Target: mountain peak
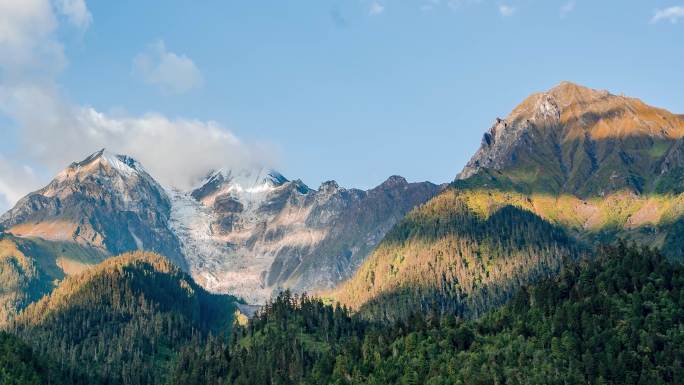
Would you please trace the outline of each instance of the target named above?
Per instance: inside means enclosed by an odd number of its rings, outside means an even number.
[[[58,175],[57,179],[61,180],[85,173],[92,173],[102,168],[106,168],[112,170],[125,177],[144,172],[142,165],[135,159],[127,155],[114,154],[103,148],[91,154],[84,159],[78,162],[74,162],[70,165]]]
[[[568,105],[574,103],[588,103],[599,100],[603,98],[611,98],[609,97],[619,98],[619,96],[613,95],[606,90],[595,89],[567,81],[564,81],[544,93],[553,97],[559,101],[564,105]]]
[[[532,94],[516,107],[505,120],[510,122],[517,120],[545,121],[549,123],[558,123],[561,119],[564,112],[572,115],[583,113],[589,109],[596,108],[607,110],[630,101],[626,98],[614,95],[605,90],[598,90],[567,81],[563,81],[549,90]]]
[[[392,188],[400,186],[404,186],[408,184],[407,180],[403,177],[398,175],[392,175],[379,186],[379,187],[386,188]]]
[[[659,173],[665,156],[674,150],[674,143],[684,136],[684,117],[650,106],[635,98],[615,95],[603,90],[596,90],[569,82],[563,82],[547,91],[533,94],[520,103],[505,119],[498,118],[483,137],[481,146],[456,178],[466,179],[484,169],[503,171],[514,180],[526,185],[557,192],[562,191],[584,194],[599,194],[624,188],[638,192],[653,188],[653,170]],[[590,184],[591,177],[596,179]]]
[[[608,92],[604,90],[598,90],[579,84],[569,81],[564,80],[559,83],[555,86],[548,90],[547,93],[558,94],[584,94],[588,95],[599,94],[604,94]]]
[[[269,182],[271,185],[276,186],[280,186],[290,181],[280,173],[277,171],[272,169],[267,172],[265,177],[262,180]]]
[[[279,172],[271,169],[267,170],[261,169],[244,169],[237,171],[230,169],[220,168],[220,169],[210,172],[200,184],[191,191],[191,195],[197,200],[202,201],[215,196],[220,193],[231,193],[239,195],[245,193],[249,194],[260,193],[272,190],[284,185],[290,181]]]
[[[337,192],[340,188],[339,184],[334,180],[329,180],[323,182],[318,189],[319,193],[322,193],[323,195],[330,194]]]
[[[204,185],[211,182],[219,181],[241,186],[244,189],[249,189],[261,185],[266,184],[272,187],[278,187],[290,181],[276,170],[270,169],[243,169],[238,171],[224,168],[221,168],[209,173],[201,185]]]

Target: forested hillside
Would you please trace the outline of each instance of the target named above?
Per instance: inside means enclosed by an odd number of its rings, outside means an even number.
[[[5,385],[67,385],[54,364],[37,356],[31,348],[17,337],[6,332],[0,331],[0,384]]]
[[[681,171],[684,166],[684,117],[647,105],[640,100],[564,82],[548,91],[534,94],[523,101],[504,119],[497,118],[495,124],[484,134],[481,146],[448,189],[410,213],[390,231],[353,277],[329,295],[375,319],[393,319],[415,309],[424,309],[435,304],[444,312],[475,316],[504,302],[522,285],[557,273],[566,260],[573,260],[585,254],[584,250],[620,239],[629,239],[650,247],[658,247],[670,258],[681,261],[684,251],[681,232],[684,221],[684,199]]]
[[[235,384],[617,384],[663,384],[682,383],[684,377],[684,267],[669,262],[656,251],[621,245],[602,249],[599,256],[591,262],[584,260],[566,265],[557,277],[520,290],[507,305],[476,320],[466,321],[434,312],[416,313],[390,326],[371,323],[351,315],[347,310],[324,305],[320,300],[283,294],[272,302],[249,326],[234,329],[235,338],[228,348],[201,346],[186,351],[172,383]],[[221,376],[202,377],[207,371]]]
[[[20,238],[0,231],[0,326],[4,326],[14,318],[18,312],[33,302],[37,301],[52,290],[56,284],[70,274],[75,274],[105,259],[106,255],[96,249],[74,243],[57,241],[48,241],[36,238]]]
[[[76,384],[163,384],[175,362],[177,354],[183,346],[191,341],[201,344],[213,333],[219,335],[229,330],[235,308],[233,297],[209,294],[178,268],[163,257],[149,253],[136,252],[110,259],[82,274],[67,278],[49,295],[25,309],[14,322],[13,331],[33,346],[38,353],[57,362],[66,369],[67,379]]]
[[[451,185],[411,184],[396,176],[369,192],[340,189],[335,182],[325,182],[316,193],[299,181],[290,182],[278,173],[241,180],[230,172],[213,172],[203,186],[191,193],[175,191],[172,197],[131,158],[100,152],[69,167],[45,188],[21,200],[1,221],[8,233],[0,233],[0,324],[7,332],[0,335],[0,384],[140,385],[493,384],[684,384],[684,214],[684,117],[629,98],[566,83],[530,97],[485,133],[481,147]],[[160,255],[137,252],[100,262],[114,252],[133,249],[162,250],[214,290],[234,290],[258,301],[279,288],[327,288],[351,275],[348,281],[331,291],[310,296],[283,292],[248,320],[234,297],[210,294],[179,268]]]
[[[588,241],[611,242],[619,238],[627,238],[648,246],[661,248],[668,257],[682,260],[684,249],[681,242],[681,224],[684,217],[684,116],[649,105],[638,99],[586,87],[568,82],[563,82],[550,90],[530,95],[505,118],[497,118],[493,126],[483,136],[481,146],[460,173],[455,184],[459,188],[493,189],[524,194],[530,200],[532,212]]]
[[[355,276],[331,294],[333,298],[371,318],[392,320],[408,315],[412,312],[435,308],[444,313],[462,316],[476,316],[503,303],[512,296],[521,285],[556,274],[563,264],[585,255],[588,250],[564,229],[540,218],[531,211],[531,202],[520,194],[491,190],[462,189],[450,188],[424,205],[413,211],[391,230],[376,250],[360,268]]]

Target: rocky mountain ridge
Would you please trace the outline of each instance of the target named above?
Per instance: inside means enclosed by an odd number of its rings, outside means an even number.
[[[288,288],[298,292],[331,288],[351,274],[392,225],[413,207],[424,202],[438,192],[439,186],[428,183],[409,183],[401,177],[392,177],[376,188],[368,191],[340,188],[335,181],[324,182],[318,189],[311,189],[299,180],[291,181],[275,171],[237,174],[225,171],[211,173],[204,182],[190,192],[171,191],[173,206],[171,226],[179,236],[193,273],[197,280],[212,290],[237,294],[253,302],[262,303],[273,291]]]
[[[392,177],[376,188],[368,191],[341,188],[333,181],[323,183],[317,191],[298,180],[291,181],[275,171],[257,170],[218,170],[211,173],[194,190],[182,191],[163,187],[133,158],[100,150],[82,161],[73,163],[45,187],[26,196],[0,218],[0,225],[14,239],[47,243],[53,255],[47,258],[52,269],[64,255],[61,245],[78,245],[86,255],[114,255],[133,250],[148,250],[164,255],[192,274],[199,283],[214,291],[239,295],[253,302],[262,303],[275,291],[286,288],[298,291],[327,289],[349,276],[380,240],[386,231],[408,211],[436,194],[441,187],[430,183],[409,183],[401,177]]]

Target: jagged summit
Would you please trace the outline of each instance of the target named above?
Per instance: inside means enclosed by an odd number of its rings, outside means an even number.
[[[249,189],[260,185],[267,184],[273,187],[279,186],[289,181],[289,180],[276,170],[256,169],[257,170],[244,169],[237,171],[229,169],[221,168],[210,173],[209,173],[205,182],[210,181],[215,179],[219,179],[243,186],[244,189]]]
[[[336,181],[323,182],[318,189],[311,189],[299,179],[291,180],[274,171],[235,172],[231,170],[218,170],[209,174],[193,192],[172,191],[172,213],[170,225],[179,237],[193,275],[204,286],[214,291],[237,294],[251,303],[262,303],[275,291],[286,287],[300,292],[329,287],[349,276],[395,222],[413,207],[424,202],[438,192],[440,187],[427,182],[408,184],[403,178],[394,176],[376,188],[367,191],[341,188]]]
[[[262,194],[291,182],[278,171],[273,170],[255,169],[243,169],[238,171],[222,168],[217,170],[210,172],[200,184],[190,192],[192,196],[199,201],[215,198],[218,194],[245,195]]]
[[[331,194],[336,192],[340,190],[341,188],[338,183],[334,180],[330,180],[322,182],[317,191],[322,194]]]
[[[322,184],[318,190],[310,188],[299,179],[290,180],[277,171],[259,168],[219,169],[210,172],[195,188],[188,191],[161,187],[136,159],[101,149],[67,167],[45,187],[28,195],[0,218],[0,227],[16,239],[38,239],[59,244],[74,244],[103,258],[134,250],[155,251],[170,258],[205,287],[215,291],[237,294],[253,302],[262,302],[281,287],[299,291],[328,288],[350,275],[392,225],[408,211],[435,195],[442,187],[427,183],[407,183],[403,178],[394,176],[376,188],[367,191],[343,188],[333,181]],[[54,246],[54,258],[58,260],[61,247]]]
[[[104,148],[93,153],[81,161],[71,163],[69,166],[57,175],[56,179],[60,180],[72,178],[78,176],[100,172],[111,173],[115,172],[124,177],[128,177],[141,174],[148,174],[139,162],[130,156],[111,153]]]
[[[638,99],[615,95],[603,90],[596,90],[569,82],[563,82],[548,91],[531,95],[515,108],[505,119],[497,118],[491,128],[484,134],[480,148],[456,178],[467,179],[485,169],[503,172],[515,182],[554,192],[564,191],[581,195],[601,194],[625,188],[638,193],[656,188],[653,175],[660,175],[673,169],[671,159],[679,159],[682,145],[680,138],[684,135],[684,117],[646,104]],[[662,167],[669,165],[667,171]]]
[[[408,184],[407,180],[403,177],[398,175],[392,175],[386,180],[377,187],[380,188],[392,188],[404,186],[408,185]]]

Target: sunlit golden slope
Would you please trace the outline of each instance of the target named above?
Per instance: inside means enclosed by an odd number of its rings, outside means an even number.
[[[81,273],[66,278],[49,294],[30,305],[17,316],[12,324],[14,332],[33,346],[38,354],[55,360],[62,368],[68,367],[76,377],[89,384],[164,383],[181,350],[190,342],[205,343],[210,334],[222,335],[233,321],[236,301],[232,296],[210,294],[193,281],[191,277],[167,259],[157,254],[145,252],[134,252],[111,258]]]
[[[415,310],[435,308],[468,316],[476,315],[507,300],[517,288],[541,277],[554,274],[565,261],[590,255],[594,246],[620,237],[662,248],[670,257],[682,260],[684,250],[684,117],[645,104],[639,100],[595,90],[565,82],[547,92],[531,95],[504,120],[499,119],[485,135],[481,147],[448,190],[413,211],[393,229],[353,277],[329,296],[369,316],[380,318],[396,318]]]
[[[48,241],[36,238],[20,238],[7,234],[0,233],[0,325],[4,325],[15,316],[17,312],[52,290],[54,286],[66,276],[79,272],[103,260],[107,256],[97,249],[87,247],[76,243],[68,242]]]
[[[506,301],[521,284],[557,273],[565,258],[576,259],[586,254],[587,249],[564,230],[532,213],[534,203],[522,194],[498,191],[474,191],[451,188],[411,213],[387,235],[385,239],[352,278],[329,296],[371,317],[392,319],[407,315],[410,311],[427,310],[433,308],[466,316],[476,315]]]
[[[567,193],[583,197],[599,196],[625,189],[638,193],[683,191],[682,170],[684,163],[684,116],[673,114],[665,110],[650,106],[637,99],[612,94],[565,82],[546,92],[532,95],[514,109],[506,119],[498,119],[483,138],[482,145],[459,175],[459,179],[467,179],[485,170],[499,171],[521,187],[531,191],[541,191],[553,193]]]

